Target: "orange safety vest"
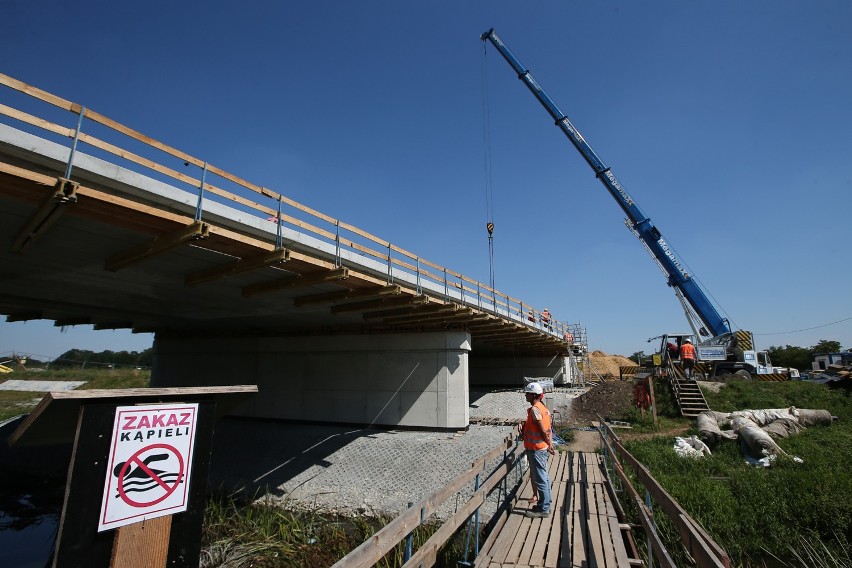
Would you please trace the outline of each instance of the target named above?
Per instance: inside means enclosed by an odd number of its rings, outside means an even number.
[[[690,344],[686,343],[680,347],[681,357],[684,359],[691,359],[695,360],[696,356],[694,346]]]
[[[528,409],[527,419],[524,426],[524,448],[530,450],[541,450],[547,448],[548,445],[544,436],[544,432],[549,432],[551,429],[551,418],[550,413],[543,403],[539,400]],[[538,408],[542,415],[541,426],[544,431],[540,430],[536,420],[533,415],[533,408]]]

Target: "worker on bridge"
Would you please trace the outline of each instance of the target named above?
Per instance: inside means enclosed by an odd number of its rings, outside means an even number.
[[[551,315],[547,307],[545,307],[540,316],[542,325],[550,331],[554,330],[551,323]]]
[[[687,379],[691,379],[694,366],[695,366],[696,356],[696,351],[690,339],[686,338],[680,348],[681,359],[685,375]]]
[[[534,518],[544,518],[550,516],[551,499],[550,480],[547,470],[548,454],[554,454],[550,412],[543,403],[544,391],[539,383],[531,382],[524,388],[525,398],[530,405],[525,423],[519,424],[519,431],[522,437],[531,473],[531,481],[537,489],[538,502],[525,515]]]

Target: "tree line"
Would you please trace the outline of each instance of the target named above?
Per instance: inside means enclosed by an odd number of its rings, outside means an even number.
[[[114,351],[108,350],[97,352],[80,349],[70,349],[49,362],[50,368],[79,368],[130,367],[144,367],[148,368],[152,365],[153,349],[149,348],[141,352],[133,351]]]
[[[821,339],[816,345],[807,348],[798,346],[787,345],[783,347],[779,346],[770,346],[767,351],[774,366],[785,367],[790,367],[801,370],[811,370],[814,358],[819,355],[844,352],[839,341]],[[629,358],[640,365],[651,356],[642,351],[637,351]],[[845,351],[852,351],[848,347]]]

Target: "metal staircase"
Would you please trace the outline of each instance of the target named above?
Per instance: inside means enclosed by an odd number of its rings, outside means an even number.
[[[669,360],[668,363],[668,370],[670,382],[672,390],[681,412],[682,417],[695,418],[701,413],[710,409],[697,383],[693,380],[688,379],[684,376],[682,368]]]

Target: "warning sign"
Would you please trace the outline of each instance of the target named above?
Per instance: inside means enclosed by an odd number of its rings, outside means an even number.
[[[185,511],[187,507],[198,403],[117,407],[116,412],[111,447],[99,521],[98,532],[149,519]]]

